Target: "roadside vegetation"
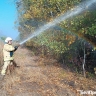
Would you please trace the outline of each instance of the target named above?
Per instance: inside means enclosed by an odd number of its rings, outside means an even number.
[[[95,62],[96,54],[95,45],[96,47],[96,30],[95,32],[96,26],[95,22],[96,20],[96,11],[95,13],[96,6],[93,6],[94,4],[89,8],[88,9],[86,3],[85,5],[87,9],[87,10],[81,14],[78,15],[72,18],[66,19],[68,20],[63,21],[59,24],[54,27],[47,30],[38,36],[29,41],[25,44],[29,49],[34,50],[36,54],[39,53],[44,55],[45,56],[50,55],[54,58],[55,58],[64,65],[68,66],[73,70],[78,73],[81,73],[85,75],[87,73],[95,75],[94,73],[94,69],[96,66]],[[20,40],[24,39],[34,32],[37,29],[41,26],[53,20],[57,17],[64,13],[65,13],[69,10],[71,10],[76,6],[85,0],[76,0],[72,1],[68,0],[38,0],[40,1],[32,0],[18,0],[14,3],[17,5],[18,17],[18,23],[15,22],[16,25],[20,33],[20,37],[19,38]],[[86,54],[86,58],[85,56]]]

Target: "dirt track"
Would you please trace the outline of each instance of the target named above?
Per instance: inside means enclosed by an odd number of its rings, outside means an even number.
[[[31,52],[32,51],[29,51],[25,48],[19,48],[17,52],[16,53],[15,59],[17,63],[20,67],[21,68],[16,68],[13,73],[9,74],[7,74],[3,82],[2,83],[1,81],[2,85],[0,93],[0,96],[79,96],[79,94],[77,94],[77,91],[72,89],[71,87],[76,87],[74,81],[69,82],[68,83],[66,79],[61,79],[62,75],[61,73],[62,71],[64,75],[63,68],[60,67],[56,65],[57,61],[52,59],[48,59],[48,61],[43,58],[41,58],[38,56],[33,56]]]

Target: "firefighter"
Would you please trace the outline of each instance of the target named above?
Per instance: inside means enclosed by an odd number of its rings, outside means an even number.
[[[18,49],[19,45],[19,43],[17,46],[13,47],[12,44],[12,38],[11,37],[7,37],[5,40],[5,43],[3,49],[3,53],[4,63],[3,67],[1,71],[0,79],[3,79],[6,73],[7,67],[11,65],[13,65],[13,61],[14,59],[13,55],[16,50]]]

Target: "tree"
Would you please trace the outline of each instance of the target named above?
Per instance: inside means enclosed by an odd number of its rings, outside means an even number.
[[[85,60],[83,54],[80,53],[84,52],[84,48],[82,48],[82,40],[77,38],[76,34],[77,35],[80,37],[87,38],[85,39],[91,42],[92,41],[95,45],[96,43],[96,31],[95,33],[96,26],[95,21],[96,23],[96,13],[94,9],[95,9],[95,7],[91,7],[91,10],[90,8],[81,14],[78,15],[73,18],[70,18],[63,21],[55,27],[52,29],[47,30],[45,33],[41,34],[37,37],[30,41],[26,43],[29,46],[35,46],[35,48],[39,46],[46,46],[51,52],[55,54],[54,56],[56,56],[64,61],[64,57],[65,58],[68,64],[72,63],[72,65],[77,66],[79,70],[81,66],[83,61],[81,59]],[[23,40],[23,38],[27,37],[27,35],[32,33],[42,25],[53,20],[57,17],[61,15],[62,13],[66,13],[68,10],[72,10],[78,3],[79,5],[81,1],[85,1],[83,0],[17,0],[16,5],[17,3],[18,17],[18,29],[20,33],[20,36]],[[84,62],[83,66],[85,64]],[[83,43],[85,42],[84,40]],[[74,57],[76,58],[73,58]]]

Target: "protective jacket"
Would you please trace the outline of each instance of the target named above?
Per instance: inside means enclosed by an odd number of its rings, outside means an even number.
[[[15,59],[13,57],[13,53],[15,50],[15,49],[12,45],[6,44],[5,43],[3,50],[4,61],[7,61]]]

